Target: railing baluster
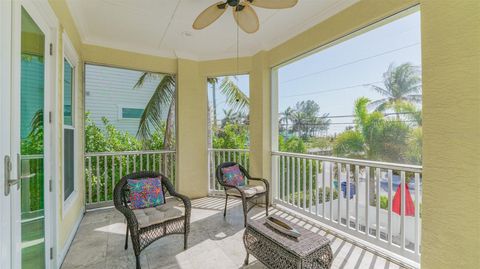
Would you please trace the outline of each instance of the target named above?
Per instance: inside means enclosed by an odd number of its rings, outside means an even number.
[[[160,173],[164,174],[164,172],[162,168],[162,161],[163,153],[161,153],[159,154],[158,163],[158,169]]]
[[[291,178],[292,189],[292,193],[291,200],[292,200],[291,204],[295,206],[297,202],[296,195],[296,178],[297,180],[296,173],[296,159],[294,156],[292,159],[292,169],[291,173],[292,179]]]
[[[337,175],[338,173],[337,180],[337,189],[338,197],[337,195],[338,200],[337,213],[338,221],[338,225],[341,226],[342,226],[341,219],[341,202],[343,195],[342,196],[341,183],[342,165],[341,163],[337,163]]]
[[[405,195],[406,190],[405,181],[405,172],[401,170],[401,186],[400,184],[401,192],[401,221],[400,225],[401,237],[401,249],[405,251],[405,237],[406,239],[405,230],[405,212],[406,212],[405,208],[406,204],[405,200],[406,194]]]
[[[92,202],[92,174],[93,176],[92,166],[91,157],[88,157],[88,172],[89,170],[88,179],[88,200],[91,205]]]
[[[107,156],[104,156],[104,183],[105,181],[104,189],[104,201],[107,201],[108,199],[108,172],[107,168],[108,162]]]
[[[346,207],[346,225],[349,230],[350,228],[350,198],[351,192],[350,183],[351,185],[350,178],[350,166],[348,163],[346,166]]]
[[[97,175],[96,182],[96,194],[97,192],[96,202],[99,202],[100,200],[100,171],[99,160],[100,156],[97,156],[96,161],[96,171]]]
[[[333,202],[334,194],[333,190],[334,186],[333,184],[334,164],[331,162],[329,162],[330,176],[330,198],[329,202],[330,206],[330,221],[333,222],[334,222],[333,217]],[[338,198],[338,193],[337,196]]]
[[[141,154],[139,155],[140,159],[140,171],[143,171],[143,154]]]
[[[315,210],[316,216],[319,216],[319,181],[320,183],[319,176],[319,161],[317,160],[315,160],[315,197]],[[321,177],[323,181],[323,174]],[[323,211],[322,214],[323,216]]]
[[[388,172],[388,224],[388,232],[387,236],[388,242],[391,246],[393,238],[392,231],[392,193],[393,189],[392,184],[393,173],[391,169],[389,169]]]
[[[126,173],[127,175],[131,173],[129,172],[130,170],[129,156],[130,155],[126,155]]]
[[[369,228],[369,216],[370,196],[370,167],[365,167],[366,171],[365,188],[365,230],[367,238],[370,237]]]
[[[150,154],[146,154],[147,160],[147,170],[150,171],[150,159],[149,161],[150,157],[149,159]]]
[[[164,154],[164,174],[167,178],[169,177],[168,174],[169,174],[168,171],[168,154]]]
[[[297,205],[300,209],[301,205],[301,194],[300,181],[301,169],[301,165],[300,158],[297,158],[297,188]]]
[[[359,166],[357,165],[355,165],[355,196],[356,200],[355,205],[355,228],[358,232],[359,230],[359,184]]]
[[[322,217],[325,218],[326,218],[325,210],[326,208],[325,204],[326,202],[326,195],[325,180],[326,174],[325,163],[323,160],[321,163],[322,174],[321,172],[322,182]],[[319,164],[317,159],[317,161],[317,176],[318,174],[318,166]],[[317,186],[317,193],[319,191]],[[318,198],[318,193],[317,196]]]
[[[306,171],[307,171],[306,163],[306,159],[303,159],[303,171],[302,184],[303,202],[303,210],[306,210],[307,202],[307,195],[306,197],[307,191],[307,187],[306,183],[307,177]]]
[[[380,168],[376,168],[375,171],[376,171],[375,175],[376,193],[376,197],[375,195],[376,201],[376,237],[378,241],[380,238]]]
[[[156,171],[156,156],[155,152],[152,156],[152,167],[153,171]]]
[[[136,159],[137,155],[135,153],[133,156],[133,172],[136,172],[137,170],[137,166],[136,161],[137,157]]]
[[[112,199],[113,199],[115,183],[115,157],[113,154],[111,158],[112,162],[111,170],[112,176],[112,185],[111,189]]]
[[[290,159],[292,158],[287,156],[286,158],[287,164],[287,168],[286,166],[287,172],[287,176],[286,174],[287,180],[287,197],[286,202],[289,203],[290,203],[290,186],[291,182],[290,167]]]
[[[175,155],[174,153],[170,153],[170,167],[171,173],[170,171],[172,182],[173,180],[174,186],[176,189],[176,175],[174,167],[174,163]]]
[[[312,172],[313,168],[312,165],[312,161],[313,160],[309,159],[309,212],[312,213],[313,213],[312,202],[312,197],[313,193],[312,186]],[[318,204],[315,206],[318,207]]]
[[[285,186],[286,188],[285,174],[286,170],[285,169],[285,157],[283,156],[281,156],[281,168],[280,166],[281,172],[282,189],[282,193],[281,200],[284,201],[285,201]]]
[[[415,224],[415,253],[416,255],[420,255],[420,244],[421,240],[420,229],[420,198],[419,194],[420,182],[420,178],[419,173],[415,173]]]
[[[123,157],[121,154],[119,157],[119,178],[121,179],[123,176],[123,170],[122,165],[123,161]]]

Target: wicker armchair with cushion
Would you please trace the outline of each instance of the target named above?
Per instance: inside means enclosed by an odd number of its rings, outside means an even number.
[[[131,238],[136,259],[136,268],[141,269],[139,256],[142,250],[155,241],[165,236],[173,234],[184,234],[184,249],[187,249],[187,239],[190,228],[191,202],[189,198],[176,192],[173,186],[165,176],[156,172],[138,172],[123,177],[116,185],[114,191],[114,202],[115,208],[121,212],[125,217],[127,221],[127,228],[125,246],[126,250],[128,247],[128,235],[131,234]],[[160,205],[138,209],[134,208],[130,200],[130,193],[129,180],[136,179],[140,181],[155,178],[160,179],[164,197],[164,203]]]
[[[226,162],[219,165],[216,169],[216,177],[217,181],[220,185],[224,187],[226,199],[225,201],[224,216],[226,216],[228,197],[231,196],[240,197],[242,201],[244,217],[244,227],[247,223],[247,214],[256,204],[251,205],[253,206],[248,207],[248,203],[258,198],[265,197],[266,207],[266,214],[268,217],[269,203],[269,183],[266,179],[251,177],[248,172],[244,167],[237,163],[233,162]],[[224,170],[232,167],[238,165],[242,175],[246,180],[246,184],[241,186],[235,185],[230,185],[225,179],[224,174]],[[261,185],[255,185],[251,184],[250,185],[251,181],[258,181],[262,183]]]

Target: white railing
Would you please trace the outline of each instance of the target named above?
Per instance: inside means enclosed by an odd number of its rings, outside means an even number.
[[[176,154],[175,151],[130,151],[126,152],[107,152],[85,153],[85,178],[86,182],[85,199],[87,208],[93,208],[111,205],[113,200],[113,192],[115,184],[124,176],[131,173],[139,171],[157,171],[163,174],[170,179],[175,187],[175,178],[176,174],[175,169]]]
[[[321,156],[280,152],[272,152],[274,200],[277,203],[326,224],[330,230],[344,236],[355,237],[358,241],[368,247],[382,251],[395,258],[402,260],[411,265],[417,266],[420,260],[420,251],[422,167],[418,166]],[[395,196],[399,186],[406,186],[399,189],[404,190],[408,187],[414,206],[413,216],[405,214],[406,192],[402,190],[394,201]],[[393,208],[396,201],[400,201],[400,215]]]
[[[223,193],[223,189],[217,182],[215,176],[216,167],[220,164],[226,162],[237,162],[248,170],[249,168],[249,149],[208,149],[208,163],[209,169],[208,168],[209,177],[209,193],[212,194],[219,193]]]

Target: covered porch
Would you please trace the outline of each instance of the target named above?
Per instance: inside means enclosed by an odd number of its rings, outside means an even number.
[[[293,11],[259,10],[261,30],[255,34],[246,34],[237,28],[232,13],[204,31],[191,29],[194,17],[216,1],[176,0],[143,1],[9,0],[1,3],[0,18],[2,33],[1,63],[2,93],[0,123],[8,128],[1,129],[0,153],[19,157],[0,166],[5,181],[0,190],[14,193],[0,197],[0,209],[11,215],[0,217],[0,239],[9,239],[0,244],[0,256],[8,268],[33,268],[41,262],[49,269],[114,268],[135,268],[135,256],[131,246],[125,251],[126,224],[124,216],[113,207],[114,187],[125,175],[140,171],[160,172],[173,183],[175,191],[192,199],[192,212],[188,248],[184,250],[181,235],[166,236],[151,245],[140,254],[142,268],[268,268],[252,256],[249,265],[243,265],[246,253],[242,239],[244,231],[241,200],[229,199],[227,216],[223,216],[225,192],[214,172],[222,162],[235,162],[246,168],[252,176],[268,180],[270,187],[271,214],[329,239],[333,255],[332,268],[406,268],[411,269],[478,268],[480,253],[478,206],[480,185],[478,164],[480,160],[479,81],[480,5],[474,0],[418,0],[388,1],[368,0],[316,1],[300,0]],[[380,112],[368,107],[369,98],[357,98],[347,115],[315,114],[314,121],[290,126],[290,119],[283,120],[280,102],[299,95],[337,92],[357,87],[372,87],[380,81],[332,87],[311,83],[309,89],[301,83],[288,95],[282,95],[282,82],[300,80],[306,76],[343,67],[345,63],[315,69],[306,64],[296,77],[282,76],[282,68],[392,22],[414,13],[419,14],[420,41],[403,48],[416,47],[420,52],[421,111]],[[168,111],[157,112],[170,119],[154,126],[164,135],[155,148],[143,143],[134,135],[123,140],[109,134],[99,137],[100,133],[108,133],[107,119],[101,129],[88,122],[88,101],[100,98],[92,89],[102,90],[110,84],[118,88],[124,87],[122,74],[113,74],[118,81],[86,77],[90,66],[127,70],[170,79]],[[249,108],[241,147],[220,147],[213,144],[212,131],[219,120],[211,115],[209,100],[210,78],[248,75]],[[42,145],[38,153],[24,154],[25,141],[32,136],[18,125],[33,126],[34,111],[24,112],[20,91],[26,71],[20,67],[22,61],[35,65],[42,91],[39,114],[42,131],[35,141]],[[403,161],[409,158],[389,147],[374,147],[368,141],[396,138],[402,127],[403,147],[412,140],[409,124],[415,120],[415,129],[421,138],[415,146],[417,163],[370,158],[377,151],[388,151]],[[123,124],[143,113],[131,96],[118,101],[108,91],[102,98],[115,105],[111,113]],[[288,139],[304,135],[314,137],[323,132],[328,145],[298,150],[285,150]],[[347,59],[351,64],[404,49],[396,48],[381,52],[364,44],[350,47],[352,52],[373,52],[372,56]],[[329,133],[318,126],[332,118],[349,118],[349,123],[338,122],[340,131]],[[265,218],[264,200],[248,214],[249,222]],[[333,149],[343,131],[355,142]],[[101,140],[115,143],[117,148],[101,145],[90,148],[88,142]],[[348,71],[334,77],[340,82],[359,75]],[[15,189],[12,185],[21,182],[26,169],[30,181]],[[372,135],[377,122],[393,123]],[[18,172],[18,180],[6,181],[9,170]],[[34,207],[22,191],[38,198]],[[408,123],[394,130],[388,128],[402,120]],[[340,54],[318,61],[324,63],[341,58]],[[24,51],[40,52],[40,56],[25,57]],[[19,119],[21,113],[32,115],[30,122]],[[405,114],[415,114],[418,118],[405,120]],[[97,110],[106,114],[102,103]],[[411,28],[399,30],[400,36]],[[23,214],[33,208],[35,214]],[[134,82],[128,89],[138,89]],[[392,33],[385,31],[386,41]],[[352,97],[345,94],[339,99]]]
[[[184,252],[181,235],[174,235],[160,240],[150,246],[141,259],[142,268],[152,269],[159,268],[249,268],[267,268],[252,257],[248,266],[243,265],[246,253],[243,244],[243,216],[241,208],[241,202],[237,199],[229,201],[227,218],[223,218],[224,198],[220,197],[206,197],[192,200],[192,222],[188,249]],[[124,217],[112,207],[86,212],[71,247],[61,268],[66,269],[95,268],[135,268],[135,257],[132,250],[123,248],[125,237],[125,226]],[[270,213],[274,215],[327,237],[331,242],[334,259],[331,268],[410,268],[409,266],[392,260],[381,253],[360,245],[348,238],[327,232],[319,222],[297,215],[283,207],[275,207]],[[251,211],[249,220],[264,218],[264,210],[259,207]]]

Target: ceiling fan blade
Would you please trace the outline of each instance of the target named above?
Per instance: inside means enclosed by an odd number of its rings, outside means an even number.
[[[192,25],[194,29],[199,30],[204,28],[208,26],[218,19],[226,10],[227,7],[224,2],[219,2],[217,3],[212,5],[200,13]]]
[[[247,33],[255,33],[259,28],[259,20],[257,15],[253,8],[250,5],[246,4],[241,4],[243,5],[233,9],[233,15],[235,19],[235,20],[241,29]]]
[[[274,9],[279,9],[290,8],[296,5],[298,1],[299,0],[245,0],[248,2],[252,5],[263,8]]]

